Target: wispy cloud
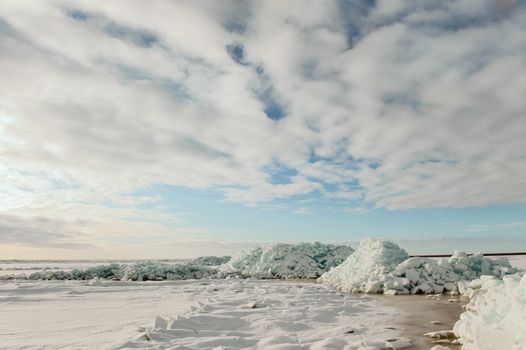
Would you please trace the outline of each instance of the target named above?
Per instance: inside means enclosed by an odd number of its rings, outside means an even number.
[[[470,232],[479,232],[494,231],[496,234],[500,231],[504,231],[516,229],[526,229],[526,222],[508,222],[510,223],[488,224],[477,224],[469,225],[465,227],[465,231]]]
[[[368,209],[363,207],[356,207],[354,208],[347,208],[343,209],[344,212],[350,214],[364,214],[368,212]]]

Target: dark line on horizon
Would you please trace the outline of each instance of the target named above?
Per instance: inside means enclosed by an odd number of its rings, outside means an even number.
[[[507,253],[482,253],[483,256],[515,256],[526,255],[526,252],[511,252]],[[410,255],[411,259],[413,257],[439,258],[437,257],[450,257],[453,255],[451,254],[423,254],[421,255]],[[474,255],[474,253],[468,253],[469,256]]]

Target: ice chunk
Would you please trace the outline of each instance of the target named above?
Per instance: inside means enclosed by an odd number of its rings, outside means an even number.
[[[168,320],[158,316],[157,315],[154,319],[153,325],[153,329],[166,329],[168,325]]]

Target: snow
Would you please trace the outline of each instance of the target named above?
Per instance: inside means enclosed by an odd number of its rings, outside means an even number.
[[[394,330],[400,316],[399,310],[382,306],[382,299],[364,295],[343,295],[322,285],[310,283],[234,279],[198,281],[124,282],[95,279],[91,281],[1,281],[0,286],[0,349],[18,350],[49,349],[201,349],[225,348],[232,349],[292,349],[296,348],[325,349],[329,348],[370,350],[401,348],[409,343]]]
[[[409,258],[406,252],[394,243],[377,239],[368,238],[361,241],[359,248],[343,263],[322,276],[319,280],[325,284],[347,292],[381,293],[388,294],[438,294],[445,293],[458,294],[458,288],[463,286],[462,282],[471,281],[483,275],[490,275],[501,278],[506,275],[516,273],[517,269],[511,266],[507,258],[489,258],[479,254],[469,255],[462,251],[455,251],[450,258],[435,259],[417,257]]]
[[[317,242],[313,243],[307,243],[291,244],[275,243],[267,246],[255,248],[241,253],[219,268],[219,272],[223,276],[262,278],[313,278],[318,277],[332,267],[336,266],[346,259],[353,251],[350,247],[342,245],[324,244]]]
[[[123,349],[147,348],[154,349],[241,349],[344,349],[353,350],[400,349],[411,346],[410,340],[397,337],[395,332],[383,326],[396,320],[393,310],[380,308],[376,299],[366,299],[350,295],[342,295],[325,287],[310,283],[291,283],[244,280],[230,280],[230,284],[223,281],[211,281],[208,289],[217,292],[205,300],[195,304],[187,312],[167,318],[155,317],[151,327],[147,328],[143,336],[124,345]]]
[[[353,253],[341,264],[333,268],[318,279],[325,284],[347,292],[357,292],[376,293],[384,290],[385,277],[391,272],[402,262],[408,258],[407,252],[394,243],[374,238],[366,238],[361,241],[358,249]]]
[[[484,276],[464,286],[464,294],[472,297],[470,301],[466,306],[466,311],[460,316],[460,320],[455,324],[454,331],[463,344],[462,350],[492,350],[497,349],[522,350],[526,348],[526,275],[518,273],[500,279],[493,276]]]
[[[0,281],[0,350],[73,349],[115,349],[128,340],[138,336],[137,327],[145,324],[157,315],[167,316],[184,310],[196,300],[191,293],[199,286],[194,282],[185,281],[145,282],[124,282],[99,280],[96,284],[89,281]]]

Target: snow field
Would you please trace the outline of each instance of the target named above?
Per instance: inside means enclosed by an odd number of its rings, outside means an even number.
[[[311,283],[231,279],[227,280],[192,281],[128,282],[97,280],[94,284],[87,281],[3,281],[0,285],[0,350],[71,349],[222,349],[307,349],[351,349],[370,350],[403,348],[409,341],[400,338],[396,327],[400,310],[383,306],[381,299],[365,295],[343,295],[322,285]]]
[[[146,329],[144,335],[124,345],[123,349],[147,348],[152,349],[270,349],[335,349],[358,350],[401,349],[411,345],[410,340],[399,338],[391,325],[396,324],[396,310],[381,307],[379,300],[365,296],[343,295],[326,287],[310,283],[292,283],[239,280],[237,281],[213,281],[206,287],[209,292],[206,299],[201,300],[184,313],[168,318],[155,317],[152,327]]]

